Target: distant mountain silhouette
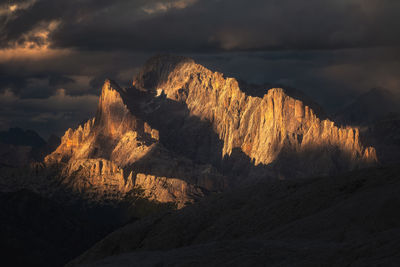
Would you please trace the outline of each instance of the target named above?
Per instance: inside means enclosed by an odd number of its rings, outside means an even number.
[[[35,131],[31,130],[24,130],[20,128],[11,128],[7,131],[1,131],[0,134],[0,142],[5,144],[9,144],[17,146],[30,146],[36,148],[46,145],[46,141],[38,135]]]
[[[375,147],[377,151],[377,155],[381,164],[400,162],[400,97],[390,91],[380,88],[375,88],[361,95],[352,103],[339,112],[334,116],[338,122],[345,124],[359,126],[361,127],[360,135],[364,143]]]
[[[32,130],[25,130],[15,127],[17,128],[10,128],[9,130],[0,132],[0,164],[4,164],[14,166],[19,166],[26,165],[32,162],[41,162],[47,154],[51,153],[60,143],[60,138],[52,134],[47,142],[34,131]]]
[[[356,100],[345,107],[335,115],[335,119],[340,123],[350,125],[366,125],[374,122],[386,116],[392,112],[400,112],[400,98],[388,90],[381,88],[374,88],[359,96]]]

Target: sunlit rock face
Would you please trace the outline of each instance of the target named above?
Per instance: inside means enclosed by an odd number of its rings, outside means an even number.
[[[121,97],[123,90],[112,81],[107,80],[103,86],[96,116],[74,130],[69,128],[62,138],[60,146],[44,159],[47,166],[58,166],[61,170],[61,177],[63,185],[82,195],[88,195],[93,199],[118,198],[138,186],[145,190],[145,194],[151,199],[163,202],[176,202],[179,207],[200,197],[204,196],[204,191],[218,191],[224,188],[224,177],[210,166],[196,165],[189,159],[176,157],[162,146],[158,141],[159,137],[159,132],[137,116],[132,115]]]
[[[319,119],[312,109],[300,100],[288,96],[282,88],[270,89],[262,98],[248,95],[240,90],[238,82],[232,78],[224,78],[221,73],[213,72],[187,58],[170,56],[158,56],[149,60],[137,76],[131,88],[123,89],[113,82],[107,80],[102,89],[96,116],[75,130],[69,129],[64,135],[60,146],[45,159],[46,165],[58,165],[63,171],[64,182],[76,191],[85,192],[95,187],[100,195],[110,195],[126,192],[139,185],[148,197],[164,202],[174,201],[180,206],[211,191],[220,191],[244,182],[251,182],[255,179],[277,178],[286,179],[311,175],[326,175],[361,167],[378,161],[373,147],[365,147],[360,143],[358,128],[338,128],[332,121]]]
[[[150,128],[148,124],[130,114],[118,91],[121,90],[117,84],[107,80],[103,86],[100,98],[96,117],[90,120],[83,125],[79,126],[76,130],[68,129],[62,139],[61,145],[51,154],[46,159],[47,162],[66,162],[79,159],[96,158],[102,158],[110,160],[124,166],[133,162],[148,152],[151,147],[158,139],[158,134],[156,130]]]
[[[75,192],[90,198],[91,201],[103,201],[107,199],[117,199],[121,197],[130,190],[132,189],[132,181],[131,176],[124,178],[124,170],[112,162],[104,159],[80,159],[69,162],[63,169],[61,174],[64,178],[62,182],[64,186],[71,189]]]
[[[171,100],[184,103],[188,110],[189,115],[210,123],[214,131],[222,142],[221,156],[229,155],[236,149],[242,152],[256,165],[260,164],[278,166],[284,168],[293,168],[300,176],[314,174],[329,174],[336,171],[352,169],[377,160],[374,149],[370,147],[365,148],[360,142],[358,129],[349,127],[339,128],[332,121],[326,120],[321,121],[311,108],[305,105],[301,101],[288,96],[283,89],[277,88],[271,89],[262,98],[249,96],[241,91],[237,81],[232,78],[224,78],[221,73],[213,72],[189,59],[166,56],[162,56],[151,59],[133,84],[140,89],[154,92],[158,95],[164,95]],[[288,160],[295,161],[295,166],[290,167]]]
[[[203,197],[204,193],[198,186],[184,182],[180,179],[175,178],[159,177],[152,175],[148,175],[141,173],[137,174],[135,184],[139,186],[145,190],[145,196],[151,199],[157,200],[161,202],[172,202],[177,203],[178,209],[184,206],[186,202],[196,198]]]

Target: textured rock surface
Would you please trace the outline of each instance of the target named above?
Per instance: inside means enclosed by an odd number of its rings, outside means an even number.
[[[182,207],[188,199],[203,197],[204,193],[197,187],[193,185],[176,178],[158,177],[152,175],[148,175],[140,173],[136,177],[135,184],[139,186],[145,190],[145,196],[151,199],[158,200],[164,202],[174,202],[178,204],[178,208]]]
[[[60,146],[52,153],[45,158],[45,165],[60,167],[62,184],[82,195],[86,195],[94,200],[100,200],[110,198],[119,198],[137,186],[143,188],[147,196],[151,199],[163,202],[176,202],[181,208],[186,202],[190,202],[203,196],[205,191],[217,191],[224,188],[224,178],[210,166],[196,165],[191,160],[180,157],[176,157],[162,146],[158,141],[160,133],[155,129],[151,128],[149,124],[131,113],[121,97],[124,91],[112,81],[107,80],[102,89],[96,117],[79,126],[76,130],[68,129],[62,138]]]
[[[338,170],[352,169],[368,162],[376,161],[376,156],[373,148],[364,148],[360,142],[358,129],[348,127],[343,129],[335,126],[333,122],[326,120],[321,121],[310,107],[306,106],[300,101],[288,96],[282,88],[270,89],[263,98],[248,96],[241,91],[237,81],[232,78],[224,78],[221,73],[213,72],[189,59],[166,56],[152,58],[138,76],[134,83],[134,87],[161,95],[174,101],[184,103],[189,116],[193,116],[209,123],[215,133],[222,142],[221,157],[230,156],[235,149],[243,152],[254,165],[262,164],[267,165],[278,161],[283,157],[286,161],[288,156],[292,157],[301,162],[296,169],[308,176],[310,170],[317,174],[334,172]],[[188,125],[184,122],[182,128],[193,131]],[[190,138],[191,133],[183,133]],[[203,144],[198,144],[198,149]]]
[[[283,89],[270,89],[262,98],[247,95],[240,90],[238,82],[232,78],[224,78],[221,73],[213,72],[187,58],[168,56],[160,56],[150,59],[135,79],[133,87],[122,89],[112,81],[107,80],[102,89],[96,117],[75,130],[69,129],[63,137],[61,145],[45,159],[46,165],[58,165],[63,171],[64,183],[79,192],[86,192],[91,187],[101,195],[112,195],[129,191],[136,185],[142,187],[148,196],[160,201],[175,201],[182,204],[202,196],[209,191],[221,191],[235,184],[269,177],[290,178],[314,175],[331,174],[364,166],[376,161],[375,150],[370,147],[366,148],[360,143],[358,130],[353,128],[339,128],[328,120],[320,120],[310,107],[287,95]]]
[[[83,125],[79,126],[76,130],[68,129],[62,139],[61,145],[50,155],[46,157],[45,162],[54,163],[67,162],[78,159],[97,158],[104,158],[115,162],[122,166],[132,163],[147,153],[153,143],[157,141],[158,134],[156,130],[150,128],[146,123],[135,117],[130,113],[120,96],[118,91],[121,90],[114,82],[107,80],[103,86],[100,98],[96,117],[90,120]]]
[[[129,191],[132,187],[132,181],[131,177],[124,178],[123,170],[114,163],[104,159],[85,159],[81,160],[74,160],[68,163],[63,169],[61,175],[66,178],[62,181],[66,186],[83,195],[92,193],[94,198],[104,199],[108,197],[115,198]]]

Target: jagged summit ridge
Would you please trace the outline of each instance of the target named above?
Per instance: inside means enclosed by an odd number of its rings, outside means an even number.
[[[82,188],[81,181],[85,181],[86,188],[93,180],[98,185],[110,183],[124,192],[135,186],[142,186],[151,197],[163,201],[176,201],[182,203],[200,196],[209,191],[218,191],[242,181],[250,181],[254,178],[292,178],[310,175],[324,175],[352,169],[377,161],[374,149],[361,145],[358,129],[349,127],[337,127],[331,120],[320,120],[313,110],[301,101],[288,96],[282,88],[272,88],[262,97],[246,95],[240,88],[238,81],[233,78],[224,78],[223,74],[211,71],[188,58],[163,55],[150,59],[139,73],[130,88],[122,89],[113,81],[106,79],[101,92],[96,117],[74,130],[69,129],[62,139],[61,145],[45,159],[47,164],[63,164],[63,172],[73,187]]]
[[[97,127],[99,131],[102,131],[104,135],[113,138],[117,138],[126,133],[130,129],[136,129],[138,126],[137,119],[131,115],[120,94],[121,89],[116,83],[112,81],[107,79],[103,85],[101,94],[99,99],[98,110],[97,108],[95,127]]]
[[[221,73],[211,71],[202,66],[184,58],[178,58],[172,61],[170,55],[152,60],[138,76],[134,84],[152,84],[152,90],[161,91],[170,99],[180,102],[184,102],[192,115],[211,122],[215,131],[224,143],[222,155],[230,154],[234,148],[239,148],[257,163],[269,164],[274,161],[285,147],[297,151],[321,145],[333,146],[350,155],[355,162],[360,160],[375,161],[373,148],[364,148],[360,142],[358,129],[348,127],[342,128],[335,126],[333,122],[328,120],[321,121],[310,107],[306,106],[300,101],[289,97],[283,89],[277,88],[270,89],[262,98],[245,95],[240,89],[237,80],[229,77],[225,79]],[[153,74],[165,69],[168,65],[168,71],[154,79]]]
[[[177,158],[163,147],[158,141],[160,133],[141,118],[132,114],[125,103],[125,92],[114,82],[107,79],[103,85],[95,118],[91,119],[83,125],[79,126],[76,130],[68,129],[62,138],[61,145],[52,153],[45,158],[45,162],[48,166],[57,165],[61,167],[62,182],[70,188],[83,194],[87,191],[94,191],[99,198],[109,195],[118,197],[138,186],[144,188],[149,197],[166,202],[177,202],[179,207],[188,202],[203,195],[203,191],[198,185],[207,190],[216,190],[223,187],[218,184],[224,183],[220,174],[208,166],[199,166],[194,164],[188,159]]]
[[[116,161],[115,157],[116,151],[123,145],[119,142],[124,141],[124,146],[133,145],[126,141],[129,140],[138,144],[145,141],[149,144],[157,140],[158,136],[157,131],[153,129],[146,123],[131,114],[124,102],[120,94],[121,88],[114,82],[110,80],[106,80],[102,88],[98,107],[95,118],[91,119],[83,125],[80,125],[76,130],[68,129],[62,139],[61,145],[53,153],[46,157],[46,161],[66,162],[71,160],[93,158],[104,158],[109,160]],[[116,162],[123,166],[129,163],[127,162],[122,163],[118,161]],[[130,154],[137,154],[138,151],[132,150]]]
[[[171,72],[180,66],[185,65],[193,65],[195,64],[194,60],[186,57],[180,56],[176,56],[165,54],[161,54],[153,57],[148,60],[138,74],[133,83],[133,84],[137,89],[145,91],[149,91],[154,90],[155,86],[159,84],[162,81],[168,79]]]

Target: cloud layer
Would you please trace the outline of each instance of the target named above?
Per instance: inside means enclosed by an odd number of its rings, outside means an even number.
[[[93,116],[98,102],[98,97],[93,95],[89,95],[73,96],[67,95],[64,89],[58,89],[55,94],[46,98],[26,99],[22,99],[9,90],[4,91],[0,95],[0,111],[2,115],[0,118],[0,128],[13,127],[35,128],[39,125],[45,125],[52,131],[48,131],[46,127],[38,130],[47,137],[52,133],[63,135],[63,130],[57,128],[57,122],[62,121],[64,127],[75,127],[77,123],[83,122]]]

